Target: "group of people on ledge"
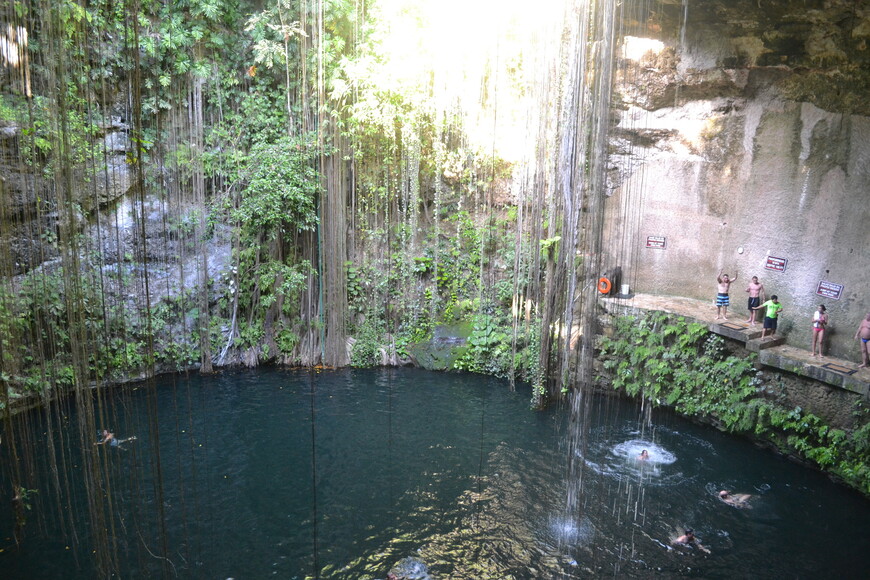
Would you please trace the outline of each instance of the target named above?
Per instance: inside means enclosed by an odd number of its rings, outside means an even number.
[[[764,287],[759,281],[757,276],[753,276],[745,291],[749,294],[747,305],[750,317],[745,321],[754,327],[756,323],[756,312],[765,309],[761,339],[775,336],[779,317],[783,309],[777,295],[771,295],[770,299],[762,302],[766,295]],[[820,304],[812,317],[812,340],[811,349],[813,357],[823,358],[823,343],[825,332],[829,321],[825,305]],[[737,280],[737,273],[733,277],[720,271],[717,277],[717,292],[716,301],[717,313],[716,320],[722,319],[727,320],[727,310],[730,303],[729,293],[731,284]],[[858,368],[870,367],[870,352],[868,352],[868,342],[870,342],[870,313],[867,313],[856,331],[855,339],[860,341],[860,347],[862,355],[862,363]]]
[[[757,311],[766,309],[763,322],[762,341],[768,334],[772,337],[776,332],[779,315],[783,308],[776,295],[771,295],[770,299],[762,303],[762,299],[766,296],[764,286],[759,281],[757,276],[753,276],[746,289],[749,295],[747,305],[749,312],[749,318],[745,321],[755,327]],[[731,284],[737,280],[737,273],[732,277],[720,271],[717,277],[718,291],[716,299],[717,313],[716,319],[722,319],[727,320],[727,309],[730,304],[729,290]]]

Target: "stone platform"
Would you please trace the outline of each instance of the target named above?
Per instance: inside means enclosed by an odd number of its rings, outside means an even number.
[[[680,315],[706,325],[710,331],[730,339],[742,342],[747,350],[757,353],[760,364],[808,378],[850,391],[870,400],[870,368],[858,368],[859,363],[831,357],[813,357],[808,349],[801,349],[786,345],[786,338],[778,335],[761,339],[762,329],[760,322],[753,326],[744,321],[741,316],[735,315],[729,320],[715,319],[716,307],[710,302],[681,297],[634,294],[629,300],[616,297],[600,297],[601,302],[609,313],[617,315],[631,314],[634,310],[659,311]]]

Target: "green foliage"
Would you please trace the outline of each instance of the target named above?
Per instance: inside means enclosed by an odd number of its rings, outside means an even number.
[[[540,368],[539,358],[540,352],[540,325],[535,323],[519,326],[517,330],[516,343],[514,353],[514,332],[508,312],[493,311],[493,314],[480,314],[473,317],[474,322],[472,332],[467,341],[467,348],[464,354],[453,364],[456,369],[510,379],[519,379],[531,383],[534,390],[544,388],[544,378]]]
[[[787,453],[795,453],[843,479],[870,496],[870,470],[866,465],[870,450],[870,424],[864,410],[860,410],[864,424],[849,437],[844,431],[832,429],[820,418],[797,407],[787,410],[765,399],[759,374],[754,367],[755,355],[738,357],[725,353],[724,339],[707,331],[704,326],[659,312],[640,317],[621,317],[614,320],[612,336],[601,338],[600,352],[604,368],[610,375],[613,388],[649,400],[655,405],[669,405],[684,415],[713,418],[724,429],[731,432],[752,434],[769,440]]]
[[[558,245],[561,239],[561,236],[556,236],[552,238],[540,240],[540,249],[542,260],[555,260],[558,254]]]
[[[289,329],[284,328],[279,331],[276,336],[276,343],[280,353],[286,357],[290,357],[291,356],[301,340],[298,334]]]
[[[491,315],[480,315],[475,318],[473,332],[467,341],[468,349],[464,355],[456,361],[455,368],[462,370],[506,378],[511,373],[511,362],[512,338],[509,327],[506,332]]]
[[[364,290],[362,273],[359,268],[355,267],[352,261],[345,261],[346,275],[346,290],[349,309],[353,312],[363,312],[366,307],[367,297]]]
[[[285,315],[290,316],[300,293],[305,289],[308,276],[311,272],[310,262],[303,261],[293,267],[277,261],[270,261],[260,267],[255,282],[256,287],[260,294],[260,307],[267,309],[277,300],[281,299],[282,311]]]
[[[263,234],[267,240],[275,239],[279,232],[294,230],[304,231],[313,229],[317,222],[315,207],[315,199],[321,189],[319,173],[313,168],[313,160],[317,153],[310,141],[283,137],[274,143],[256,143],[247,157],[244,184],[240,203],[231,213],[231,218],[242,226],[252,236]]]
[[[200,354],[198,346],[198,337],[192,337],[188,340],[171,340],[161,345],[160,349],[155,352],[155,359],[159,362],[177,371],[180,371],[191,367],[199,361]]]
[[[368,317],[363,323],[356,328],[355,337],[356,341],[353,345],[351,356],[351,366],[357,368],[365,368],[377,366],[381,363],[380,355],[380,351],[384,341],[384,330],[383,321],[375,317]]]
[[[16,526],[20,528],[24,527],[27,522],[27,517],[26,512],[31,511],[32,507],[33,496],[39,493],[39,489],[29,489],[22,486],[15,485],[14,490],[15,494],[12,501],[14,501]]]
[[[316,201],[321,191],[321,177],[315,166],[321,152],[315,145],[313,136],[292,138],[279,134],[287,126],[279,121],[271,130],[249,141],[251,149],[246,152],[244,139],[237,148],[227,147],[221,153],[207,158],[207,170],[230,180],[231,184],[217,202],[209,219],[213,223],[220,223],[224,217],[234,224],[239,242],[234,254],[237,265],[224,275],[225,291],[219,300],[219,315],[236,319],[240,335],[234,340],[237,348],[249,348],[274,340],[280,353],[289,358],[300,340],[293,329],[298,319],[298,298],[315,273],[309,261],[300,259],[294,244],[298,233],[313,230],[317,225]],[[233,128],[230,123],[222,129],[227,135],[237,130],[243,132],[268,120],[268,116],[258,120],[237,121],[243,125]],[[244,100],[253,104],[255,98]],[[277,304],[281,309],[270,310]],[[266,337],[267,326],[271,335]]]
[[[24,97],[15,97],[11,95],[0,94],[0,121],[15,123],[19,123],[27,117],[27,104]]]
[[[171,87],[179,85],[181,79],[190,75],[201,78],[208,78],[217,67],[234,64],[241,67],[238,61],[244,52],[238,44],[246,45],[248,40],[238,34],[243,17],[237,2],[232,0],[207,0],[191,3],[187,0],[143,1],[139,21],[139,67],[149,73],[143,76],[142,83],[145,90],[143,97],[143,112],[149,116],[173,107],[173,102],[167,96]],[[132,64],[124,62],[126,68]]]
[[[92,372],[99,378],[119,379],[142,370],[150,359],[147,353],[147,346],[144,342],[131,340],[120,336],[110,337],[107,343],[97,350],[90,356],[89,365]]]
[[[239,337],[235,338],[235,346],[239,348],[250,348],[259,346],[262,342],[265,335],[264,329],[261,323],[257,322],[253,322],[240,327]]]

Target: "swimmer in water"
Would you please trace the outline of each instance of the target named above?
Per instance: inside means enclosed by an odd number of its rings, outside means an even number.
[[[749,501],[753,496],[750,494],[733,494],[726,490],[721,490],[718,494],[719,499],[725,503],[734,507],[745,509],[751,509],[752,505],[749,505]]]
[[[685,534],[679,537],[673,541],[674,544],[678,544],[696,547],[697,548],[702,551],[709,554],[710,550],[705,547],[698,542],[694,534],[693,530],[690,528],[685,530]]]
[[[111,447],[115,447],[120,448],[121,444],[128,441],[132,441],[136,439],[135,435],[125,439],[119,439],[115,437],[113,433],[103,428],[100,440],[94,443],[94,445],[107,445],[107,444]]]
[[[107,444],[114,447],[119,445],[119,441],[115,438],[114,434],[103,428],[101,436],[101,439],[93,445],[105,445]]]
[[[644,461],[649,459],[649,455],[646,449],[645,449],[638,455],[637,460],[642,460]]]

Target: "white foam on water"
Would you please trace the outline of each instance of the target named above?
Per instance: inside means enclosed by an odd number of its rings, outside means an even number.
[[[634,439],[614,445],[609,452],[616,458],[621,458],[627,460],[641,461],[651,465],[669,465],[675,463],[677,458],[673,453],[662,447],[654,442],[641,439]],[[644,449],[648,452],[649,458],[645,460],[640,460],[639,456]]]

